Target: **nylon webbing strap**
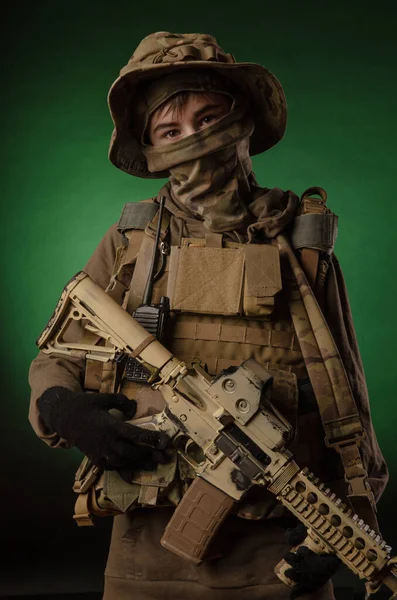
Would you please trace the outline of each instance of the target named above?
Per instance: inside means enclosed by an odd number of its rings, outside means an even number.
[[[105,517],[106,516],[113,516],[116,514],[120,514],[121,511],[104,509],[99,507],[96,497],[96,492],[95,485],[83,493],[78,493],[77,499],[75,505],[73,518],[76,522],[78,526],[94,526],[94,518],[97,516]]]
[[[128,246],[120,249],[120,256],[117,256],[111,281],[106,291],[112,295],[124,308],[130,308],[129,296],[130,294],[134,310],[141,301],[146,283],[150,263],[154,249],[154,237],[157,229],[158,217],[158,204],[152,203],[139,203],[140,210],[139,228],[136,221],[134,228],[124,229],[124,233],[128,241]],[[168,232],[170,220],[170,214],[167,210],[163,213],[160,237],[162,241]],[[125,225],[132,222],[135,215],[132,207],[126,217],[119,220]],[[142,261],[145,265],[142,271]],[[143,253],[146,257],[142,260]],[[145,209],[149,206],[150,210]]]
[[[154,250],[155,237],[158,223],[158,211],[153,219],[147,224],[141,244],[136,258],[136,262],[129,290],[126,296],[124,305],[130,314],[141,304],[143,297],[145,288],[147,281]],[[163,211],[160,235],[160,239],[164,240],[168,232],[171,216],[168,210]]]
[[[224,323],[204,323],[194,320],[188,321],[176,321],[173,331],[173,338],[177,339],[200,340],[265,346],[277,348],[283,348],[291,350],[299,350],[299,345],[296,339],[295,329],[279,331],[281,330],[272,329],[269,323],[263,322],[261,328],[257,328],[245,326],[231,326]]]
[[[75,505],[74,513],[73,517],[79,526],[93,526],[94,522],[89,507],[89,492],[78,494],[77,499]]]
[[[325,441],[327,445],[334,448],[340,455],[345,472],[345,478],[349,485],[349,498],[354,509],[372,526],[376,523],[374,498],[367,481],[368,474],[362,463],[359,447],[364,432],[344,366],[330,331],[302,269],[290,245],[284,236],[277,236],[277,242],[281,252],[288,260],[297,284],[291,286],[289,303],[292,320],[300,343],[303,356],[318,404],[319,410],[325,433]]]
[[[157,231],[159,214],[158,204],[156,204],[156,211],[152,219],[146,224],[145,229],[145,233],[150,236],[155,237]],[[160,234],[160,239],[163,240],[167,234],[171,217],[171,213],[167,210],[163,211]]]

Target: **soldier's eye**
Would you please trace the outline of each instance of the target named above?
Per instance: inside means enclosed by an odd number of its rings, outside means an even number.
[[[207,115],[201,119],[201,124],[206,125],[217,119],[218,117],[214,115]]]
[[[166,131],[163,136],[165,138],[173,138],[177,136],[179,132],[177,129],[173,129],[173,130]]]

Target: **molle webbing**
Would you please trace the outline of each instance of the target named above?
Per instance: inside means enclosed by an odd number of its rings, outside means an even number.
[[[243,361],[252,356],[267,368],[276,369],[296,374],[299,378],[308,376],[298,341],[291,322],[275,322],[268,321],[217,316],[213,317],[202,315],[190,314],[174,316],[174,322],[172,330],[172,337],[169,341],[168,346],[173,353],[186,362],[192,361],[194,357],[198,357],[207,367],[209,373],[213,375],[230,366],[240,365]]]
[[[263,323],[263,328],[250,327],[249,325],[233,326],[227,325],[223,323],[204,323],[197,321],[177,321],[173,333],[173,338],[182,339],[216,341],[275,347],[299,351],[300,348],[299,343],[293,330],[279,330],[272,328],[270,323]]]
[[[287,257],[296,280],[296,285],[292,286],[290,304],[291,315],[300,343],[312,385],[316,396],[325,433],[325,440],[327,445],[334,448],[340,455],[345,472],[345,478],[349,486],[349,497],[356,512],[373,527],[378,528],[374,511],[375,505],[373,495],[367,483],[368,474],[362,462],[359,447],[364,432],[347,375],[336,345],[303,271],[290,245],[284,236],[278,236],[277,240],[282,254]]]

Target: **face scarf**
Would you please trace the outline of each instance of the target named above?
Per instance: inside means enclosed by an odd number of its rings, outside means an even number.
[[[149,171],[154,172],[168,170],[170,175],[169,184],[170,195],[176,207],[193,217],[202,220],[205,228],[214,232],[230,231],[241,226],[248,214],[247,205],[250,199],[250,186],[248,178],[252,170],[249,152],[249,140],[254,127],[253,121],[247,115],[247,110],[241,98],[235,93],[231,111],[213,124],[176,142],[157,147],[144,145],[144,136],[150,117],[157,108],[172,96],[181,91],[192,91],[226,93],[231,95],[230,85],[219,74],[208,72],[187,72],[183,71],[163,77],[149,88],[145,96],[144,106],[146,110],[142,135],[143,150],[147,160]]]

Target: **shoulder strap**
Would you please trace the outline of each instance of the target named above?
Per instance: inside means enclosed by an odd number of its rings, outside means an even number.
[[[305,275],[287,239],[283,236],[278,236],[277,241],[281,253],[288,259],[295,281],[292,287],[289,302],[291,315],[311,382],[318,404],[320,414],[324,429],[326,446],[332,447],[339,453],[345,472],[345,479],[349,486],[349,499],[355,511],[374,529],[378,529],[375,513],[375,501],[367,480],[368,474],[362,462],[359,447],[365,433],[361,421],[342,360],[334,340]]]
[[[146,225],[142,242],[137,255],[131,282],[129,288],[124,304],[124,306],[130,314],[137,308],[142,301],[150,267],[154,251],[155,240],[158,223],[159,214],[157,211],[154,218]],[[163,212],[160,234],[162,249],[160,256],[162,261],[167,251],[165,240],[169,230],[171,214],[166,208]]]

